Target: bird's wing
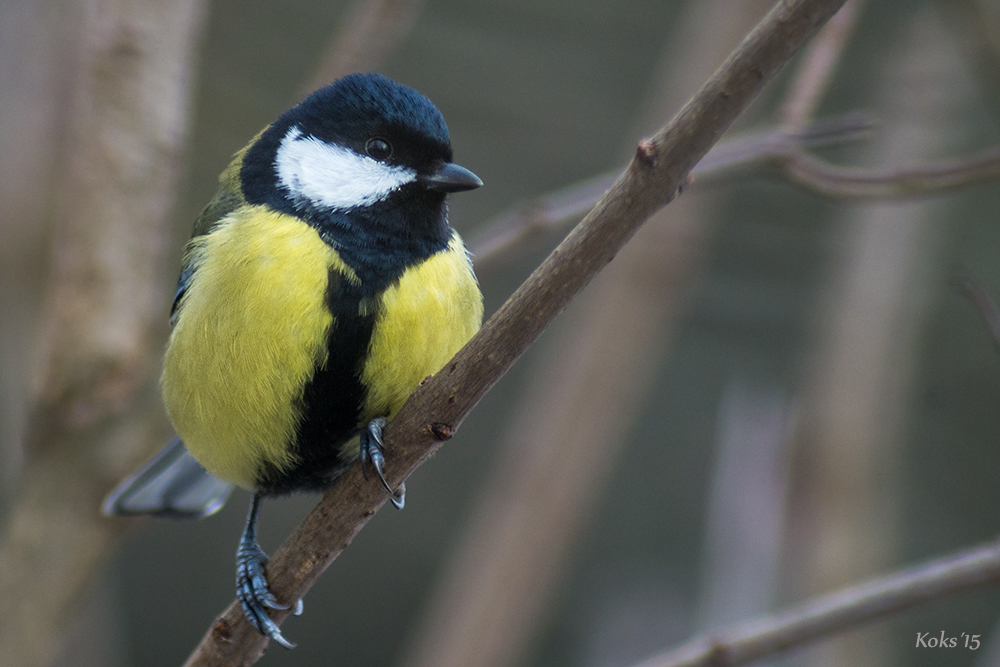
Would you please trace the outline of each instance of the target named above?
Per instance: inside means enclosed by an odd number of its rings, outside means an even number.
[[[105,498],[101,511],[107,516],[154,515],[175,518],[201,518],[217,512],[225,503],[233,487],[209,473],[190,455],[178,437],[136,471]]]
[[[180,302],[187,289],[194,272],[194,268],[189,262],[185,261],[179,278],[172,304],[170,314],[169,323],[172,328],[175,325]]]
[[[219,177],[219,187],[213,197],[199,215],[194,224],[190,241],[211,232],[223,218],[247,203],[243,195],[239,176],[243,157],[247,149],[246,147],[234,155],[232,161]],[[192,264],[189,254],[185,252],[181,271],[170,312],[170,325],[174,326],[181,300],[194,274],[196,267]]]

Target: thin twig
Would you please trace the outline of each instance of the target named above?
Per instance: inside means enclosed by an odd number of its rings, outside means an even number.
[[[614,256],[650,215],[673,199],[689,172],[763,87],[841,5],[844,0],[782,0],[773,9],[675,118],[653,137],[640,142],[631,165],[596,206],[444,369],[417,389],[387,428],[385,437],[391,452],[385,472],[390,485],[397,486],[455,433],[468,413],[550,323]],[[267,564],[269,583],[281,601],[299,600],[387,498],[379,486],[365,483],[356,465],[334,486]],[[247,665],[257,661],[267,642],[246,621],[238,604],[234,602],[212,627],[186,664],[191,665]],[[280,624],[288,612],[275,612],[274,617]]]
[[[992,148],[970,156],[921,167],[892,169],[861,169],[836,166],[806,153],[800,145],[779,161],[783,175],[793,183],[823,196],[839,198],[891,199],[932,196],[945,191],[973,185],[1000,177],[1000,147]],[[794,132],[807,124],[818,106],[832,75],[832,65],[842,52],[860,13],[863,0],[849,0],[811,44],[790,88],[792,92],[781,111],[782,125],[788,132]]]
[[[803,152],[796,152],[780,162],[782,176],[799,186],[824,197],[858,199],[899,199],[928,197],[970,186],[1000,179],[1000,147],[991,147],[967,157],[942,161],[921,167],[872,169],[837,166]]]
[[[743,135],[718,143],[691,172],[695,185],[705,185],[731,176],[733,171],[771,162],[780,166],[779,174],[794,184],[820,195],[833,198],[890,199],[925,197],[997,179],[1000,175],[1000,149],[989,149],[971,156],[921,167],[873,170],[836,166],[805,152],[809,148],[820,148],[855,139],[871,127],[871,122],[857,113],[818,122],[809,122],[830,82],[833,64],[849,38],[863,6],[863,0],[848,1],[812,44],[790,87],[790,94],[781,109],[781,128]],[[512,249],[541,234],[557,230],[587,212],[621,172],[616,169],[522,203],[487,222],[469,244],[479,270],[490,266]]]
[[[331,40],[315,72],[310,78],[303,92],[308,93],[352,72],[376,70],[409,32],[423,4],[423,0],[356,0],[348,9],[342,22],[342,26]]]
[[[972,62],[976,84],[991,107],[994,115],[1000,106],[1000,13],[996,3],[989,0],[950,0],[936,3],[942,11],[953,21],[954,31],[958,37],[956,41]]]
[[[588,212],[624,169],[618,169],[579,182],[545,195],[524,202],[484,223],[479,233],[469,243],[478,270],[496,262],[511,250],[541,234],[557,231]],[[792,150],[804,147],[820,148],[843,144],[868,134],[872,127],[871,121],[863,114],[852,113],[815,122],[802,129],[793,132],[777,129],[746,133],[724,140],[715,145],[690,173],[696,186],[713,184],[729,177],[733,172],[785,159]]]
[[[753,620],[710,637],[698,638],[685,645],[645,661],[635,667],[732,667],[749,663],[914,607],[953,595],[1000,583],[1000,543],[993,542],[988,544],[885,576],[873,579],[806,602],[777,614]]]
[[[871,123],[858,113],[813,125],[806,134],[789,133],[780,129],[744,135],[718,144],[692,172],[694,186],[708,185],[730,177],[733,171],[771,163],[777,167],[776,174],[793,184],[821,196],[842,199],[900,199],[928,197],[1000,179],[1000,147],[992,147],[966,157],[942,161],[921,167],[872,169],[837,166],[803,151],[805,145],[820,147],[851,140],[871,128]],[[620,172],[609,172],[525,202],[485,223],[482,230],[470,243],[477,269],[482,270],[499,261],[504,254],[540,235],[558,230],[590,209]]]
[[[808,46],[795,73],[789,89],[789,93],[780,110],[781,126],[790,132],[800,131],[811,123],[828,88],[844,49],[856,23],[863,5],[863,0],[849,0]]]

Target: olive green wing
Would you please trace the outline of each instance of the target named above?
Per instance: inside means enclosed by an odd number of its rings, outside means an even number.
[[[192,240],[211,232],[221,220],[246,203],[242,190],[240,176],[244,155],[249,147],[260,137],[259,133],[250,144],[235,154],[228,167],[220,174],[218,190],[197,218],[188,245]],[[170,323],[173,327],[181,300],[189,285],[195,270],[189,253],[185,252],[182,264],[182,268],[173,300],[170,315]]]

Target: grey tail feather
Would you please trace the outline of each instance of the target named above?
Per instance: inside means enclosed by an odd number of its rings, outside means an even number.
[[[202,518],[217,512],[225,503],[233,487],[205,470],[189,453],[180,438],[174,438],[167,446],[155,455],[138,470],[118,485],[105,499],[102,505],[102,512],[107,516],[151,515],[173,518]]]

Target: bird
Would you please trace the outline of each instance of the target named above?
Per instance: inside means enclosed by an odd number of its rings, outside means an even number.
[[[204,517],[220,509],[234,486],[251,491],[252,500],[237,552],[237,595],[248,621],[261,633],[287,648],[293,648],[266,610],[292,608],[277,601],[265,578],[266,555],[255,537],[261,499],[329,489],[359,458],[364,472],[371,466],[395,506],[402,509],[405,489],[392,489],[384,477],[385,447],[381,431],[421,381],[439,371],[480,328],[484,302],[468,251],[448,220],[446,195],[478,188],[483,183],[472,171],[453,162],[449,131],[440,110],[424,95],[379,73],[359,73],[343,77],[309,95],[278,117],[239,151],[219,177],[219,189],[197,219],[186,248],[169,318],[170,330],[160,382],[165,409],[178,437],[107,495],[101,509],[109,517],[148,514],[171,517]]]

